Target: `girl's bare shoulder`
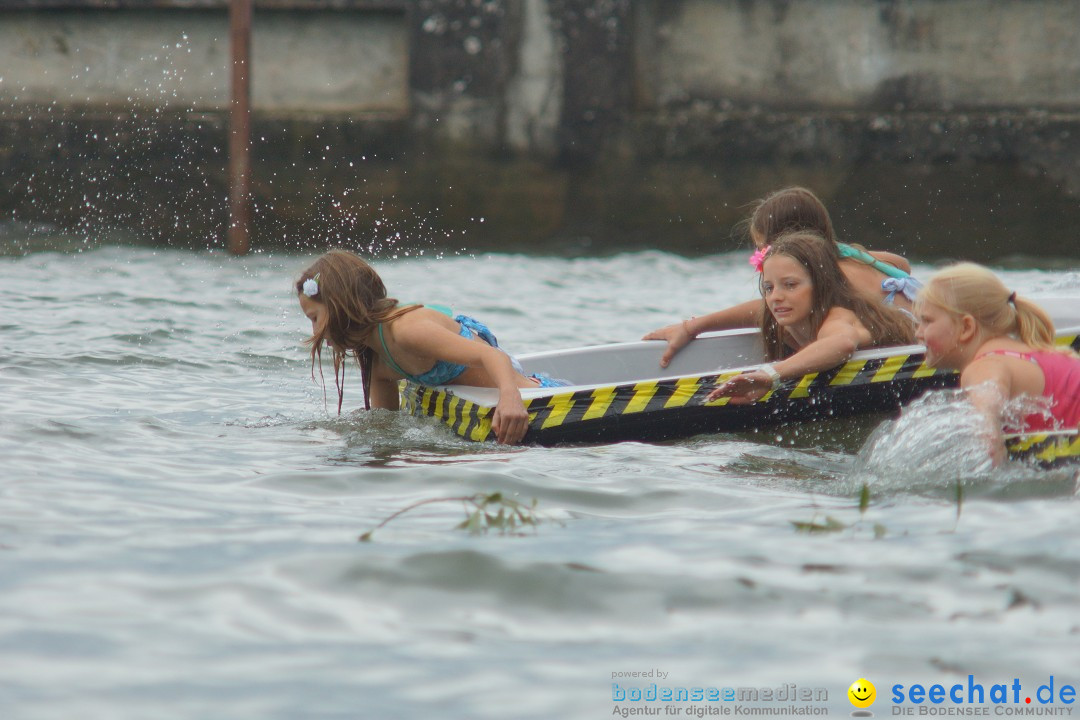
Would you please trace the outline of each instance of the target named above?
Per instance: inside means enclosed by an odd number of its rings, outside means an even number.
[[[847,308],[840,306],[832,306],[826,314],[824,322],[833,322],[851,324],[861,324],[857,314],[853,311]]]
[[[853,341],[856,347],[863,347],[872,341],[872,336],[866,326],[855,312],[847,308],[834,306],[826,316],[818,333],[818,337],[834,335],[846,337]]]
[[[390,323],[394,337],[400,342],[410,343],[420,340],[434,332],[439,333],[443,330],[456,334],[459,326],[454,320],[443,313],[426,307],[421,307],[403,314],[393,319]]]
[[[1006,360],[1006,356],[997,354],[984,354],[974,357],[961,371],[961,385],[966,388],[992,382],[1002,387],[1009,387],[1011,378],[1010,365]]]

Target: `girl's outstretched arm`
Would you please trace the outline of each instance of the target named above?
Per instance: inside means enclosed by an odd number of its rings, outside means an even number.
[[[513,367],[509,357],[506,353],[489,345],[465,338],[436,323],[421,317],[406,315],[394,321],[395,338],[399,346],[407,352],[436,360],[441,360],[470,367],[482,367],[486,372],[499,392],[499,399],[492,417],[492,429],[500,443],[517,443],[522,440],[528,428],[529,418],[520,394],[519,383],[525,380]]]
[[[819,330],[816,338],[790,357],[771,364],[781,381],[800,377],[806,374],[832,368],[847,360],[862,345],[871,342],[871,336],[855,315],[849,310],[834,307],[829,313]],[[736,376],[723,384],[707,396],[706,401],[710,401],[723,397],[730,397],[732,404],[749,404],[761,398],[773,387],[773,377],[765,370],[754,370]]]
[[[1012,390],[1012,377],[1004,363],[997,357],[987,357],[972,362],[961,372],[961,386],[967,398],[985,419],[987,428],[987,441],[994,466],[998,466],[1006,457],[1002,428],[1004,408]]]
[[[389,368],[376,356],[372,364],[372,376],[369,399],[372,408],[382,408],[397,411],[399,407],[400,398],[399,396],[398,379],[390,373]]]
[[[700,334],[704,332],[739,328],[756,327],[760,324],[762,315],[765,311],[764,300],[756,299],[703,316],[693,318],[652,331],[644,336],[641,340],[666,340],[668,345],[660,361],[660,367],[666,368],[677,353]]]

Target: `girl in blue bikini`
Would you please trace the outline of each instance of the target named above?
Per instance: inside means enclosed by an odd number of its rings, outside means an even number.
[[[332,250],[321,256],[301,274],[295,286],[301,308],[312,324],[312,335],[304,342],[311,348],[312,374],[325,344],[332,352],[340,414],[343,395],[345,358],[351,351],[361,369],[365,408],[399,409],[398,381],[404,378],[427,386],[454,384],[499,388],[499,400],[492,417],[492,428],[501,443],[518,443],[524,437],[529,421],[519,389],[555,384],[547,378],[525,377],[515,360],[499,348],[495,337],[485,325],[464,315],[455,315],[447,308],[435,305],[401,302],[388,296],[383,282],[371,266],[355,254],[342,250]]]
[[[762,260],[774,240],[788,231],[813,231],[836,245],[840,258],[840,268],[845,278],[855,291],[868,300],[884,302],[910,314],[914,298],[920,285],[910,274],[910,265],[903,257],[889,252],[867,251],[858,246],[837,242],[829,213],[823,204],[810,190],[800,187],[790,187],[773,193],[760,201],[747,222],[750,238],[756,249],[749,262],[760,272]],[[765,315],[765,303],[758,298],[730,308],[687,320],[655,330],[644,336],[642,340],[665,340],[668,344],[659,364],[666,368],[674,355],[702,332],[760,326]]]

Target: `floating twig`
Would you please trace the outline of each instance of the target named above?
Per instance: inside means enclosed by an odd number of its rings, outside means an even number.
[[[540,521],[535,512],[537,501],[535,497],[528,506],[505,496],[500,491],[488,494],[480,493],[469,496],[459,496],[421,500],[393,513],[375,527],[359,536],[359,541],[366,542],[371,541],[373,533],[401,515],[424,505],[447,502],[462,502],[465,506],[466,518],[454,528],[466,530],[473,534],[482,534],[493,528],[498,530],[502,534],[520,534],[520,530],[526,526],[535,527]]]

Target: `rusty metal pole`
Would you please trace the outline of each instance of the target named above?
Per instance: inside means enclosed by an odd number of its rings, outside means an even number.
[[[230,0],[231,76],[231,101],[229,119],[228,160],[229,204],[228,251],[234,255],[243,255],[249,251],[252,214],[250,148],[251,124],[250,91],[251,75],[250,52],[251,46],[252,0]]]

